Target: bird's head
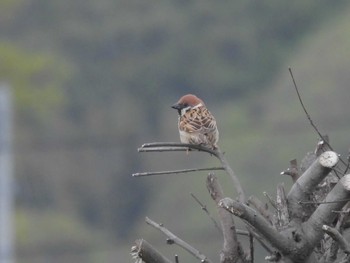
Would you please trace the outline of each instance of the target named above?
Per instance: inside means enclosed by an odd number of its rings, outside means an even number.
[[[187,111],[197,107],[205,106],[203,101],[196,96],[191,94],[187,94],[180,98],[178,102],[175,104],[171,106],[173,108],[177,110],[179,115],[181,116],[187,112]]]

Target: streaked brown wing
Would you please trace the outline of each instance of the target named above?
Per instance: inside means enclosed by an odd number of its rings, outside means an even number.
[[[202,107],[201,108],[197,108],[193,110],[191,110],[181,117],[179,125],[179,129],[186,132],[191,133],[197,132],[203,134],[210,133],[208,132],[213,132],[216,128],[216,122],[214,118],[211,114],[206,108]]]

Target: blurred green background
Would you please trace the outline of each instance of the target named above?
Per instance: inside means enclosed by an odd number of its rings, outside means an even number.
[[[204,100],[217,120],[221,137],[219,143],[248,193],[263,198],[263,190],[275,195],[275,185],[284,181],[288,189],[290,179],[279,176],[293,158],[301,159],[306,152],[314,148],[317,138],[300,107],[287,68],[292,67],[305,103],[313,119],[323,133],[329,134],[333,146],[340,154],[346,154],[349,146],[350,116],[348,112],[350,95],[350,3],[344,0],[249,1],[167,0],[83,0],[0,0],[0,80],[9,84],[14,93],[15,107],[15,241],[16,259],[18,263],[52,262],[133,262],[129,253],[135,239],[143,237],[163,251],[172,260],[175,253],[180,254],[180,262],[195,262],[193,258],[175,247],[165,245],[165,237],[144,223],[145,215],[163,224],[218,263],[222,237],[189,194],[194,193],[214,215],[216,209],[205,188],[206,173],[132,178],[133,172],[201,167],[218,164],[210,156],[199,153],[138,154],[137,149],[143,142],[160,141],[178,141],[177,113],[169,107],[186,93],[194,93]],[[235,191],[225,173],[219,172],[219,177],[228,196],[235,197]],[[265,253],[257,246],[256,262],[264,262]]]

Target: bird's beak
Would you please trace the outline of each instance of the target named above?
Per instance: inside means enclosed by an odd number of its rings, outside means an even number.
[[[173,105],[172,104],[171,108],[176,109],[178,112],[179,116],[181,116],[181,110],[184,108],[182,104],[177,103]]]
[[[183,108],[181,104],[175,104],[170,107],[177,110],[181,110]]]

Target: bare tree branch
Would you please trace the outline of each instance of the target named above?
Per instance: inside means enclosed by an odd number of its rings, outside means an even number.
[[[239,217],[247,222],[256,229],[260,233],[275,247],[283,253],[290,254],[294,248],[294,245],[286,237],[281,234],[273,227],[269,223],[267,220],[247,205],[241,203],[236,201],[229,198],[223,198],[219,203],[220,206],[223,207],[234,215]]]
[[[238,196],[238,200],[243,203],[245,203],[246,197],[245,199],[245,194],[243,189],[238,178],[231,167],[230,166],[224,155],[221,151],[222,150],[218,149],[216,157],[219,159],[226,172],[230,175],[236,189]]]
[[[247,225],[246,228],[250,231],[246,233],[251,233],[254,237],[267,252],[271,254],[274,252],[269,246],[269,245],[266,244],[263,238],[264,237],[261,237],[257,232],[256,234],[255,228],[254,230],[251,226]]]
[[[250,196],[248,199],[248,203],[255,207],[256,210],[272,225],[273,225],[273,216],[269,211],[267,208],[267,205],[263,204],[258,198],[254,196]]]
[[[334,152],[328,151],[321,154],[319,158],[310,166],[294,184],[291,189],[288,195],[288,206],[291,217],[295,220],[304,220],[308,216],[309,210],[304,209],[303,205],[299,202],[300,200],[307,201],[310,194],[319,183],[328,175],[331,170],[337,163],[339,159],[337,154]]]
[[[319,201],[321,202],[313,201],[298,201],[299,204],[327,204],[334,203],[345,202],[349,202],[350,200],[350,199],[340,199],[342,200],[328,201]],[[344,211],[338,211],[334,210],[331,212],[336,213],[347,213]]]
[[[276,199],[277,211],[278,225],[280,226],[284,226],[288,225],[290,220],[288,208],[287,204],[287,200],[283,184],[279,184],[277,187],[277,197]]]
[[[181,247],[200,260],[204,263],[212,263],[212,261],[210,260],[204,255],[199,251],[175,235],[162,225],[157,223],[150,219],[151,218],[146,217],[145,222],[146,220],[146,223],[152,226],[160,231],[164,234],[169,238],[168,243],[169,244],[176,244]]]
[[[277,206],[276,202],[267,192],[263,192],[263,194],[268,200],[272,206],[273,207],[277,210]]]
[[[163,171],[151,172],[147,172],[135,173],[131,175],[134,177],[149,176],[153,175],[157,175],[174,174],[185,173],[201,171],[207,171],[220,170],[224,170],[224,168],[222,167],[210,167],[208,168],[201,168],[183,169],[179,170]]]
[[[184,147],[148,147],[144,148],[140,147],[142,148],[138,148],[138,152],[172,152],[181,151],[185,152],[188,151],[188,148]]]
[[[229,164],[221,150],[218,148],[217,150],[213,150],[201,145],[186,144],[182,143],[166,142],[153,142],[151,143],[146,143],[141,146],[138,150],[139,152],[152,151],[177,151],[181,150],[185,151],[191,149],[206,152],[216,157],[221,163],[223,168],[231,178],[233,182],[238,196],[238,200],[240,200],[243,204],[245,201],[245,194],[243,189],[238,178]]]
[[[168,147],[176,147],[175,149],[180,149],[185,151],[189,149],[192,149],[209,153],[216,156],[217,155],[217,151],[211,149],[201,145],[188,144],[172,142],[153,142],[151,143],[146,143],[141,146],[142,147],[137,150],[140,152],[144,151],[145,148],[152,148],[159,147],[158,151],[162,151],[162,149],[169,149],[169,151],[174,151],[174,149],[169,148],[165,148]]]
[[[192,193],[190,193],[190,194],[195,201],[199,204],[201,208],[209,217],[214,224],[216,228],[217,228],[220,233],[222,233],[222,230],[216,221],[210,213],[207,208],[206,205],[205,205]]]
[[[299,173],[297,164],[297,160],[295,159],[294,159],[290,161],[290,167],[280,173],[282,175],[288,175],[292,178],[293,182],[296,182],[299,177]]]
[[[329,235],[338,243],[340,247],[345,253],[350,254],[350,245],[347,240],[343,237],[337,229],[326,225],[323,225],[322,228],[323,231]]]
[[[323,136],[319,131],[317,127],[313,122],[310,116],[305,107],[300,94],[295,80],[294,77],[293,73],[291,68],[289,68],[289,71],[292,78],[295,90],[296,90],[299,101],[308,119],[311,125],[322,139],[323,139]]]
[[[346,199],[350,197],[350,174],[343,177],[329,193],[326,198],[326,204],[320,204],[317,208],[308,220],[308,221],[304,223],[302,227],[304,232],[307,236],[308,241],[309,245],[313,247],[319,242],[323,235],[322,230],[322,226],[331,224],[337,215],[331,211],[336,210],[340,210],[346,203],[346,201],[340,202],[333,202]]]
[[[271,262],[280,262],[281,256],[279,253],[271,253],[271,255],[265,257],[265,260]]]
[[[237,262],[237,259],[242,257],[242,251],[239,243],[237,239],[235,224],[232,215],[228,211],[223,208],[219,206],[218,209],[218,213],[221,225],[224,241],[222,250],[220,254],[220,262],[225,263],[232,263]],[[206,184],[209,192],[213,200],[214,200],[217,205],[223,197],[223,192],[221,187],[216,177],[213,173],[209,173]]]
[[[137,263],[145,262],[146,263],[155,263],[153,262],[162,263],[172,263],[171,261],[164,256],[156,249],[149,243],[145,240],[143,239],[139,239],[135,241],[135,245],[131,248],[131,252],[132,258],[136,260],[134,261]]]
[[[327,139],[325,139],[323,135],[320,132],[317,127],[312,120],[310,115],[306,109],[306,107],[305,107],[300,94],[299,91],[298,87],[294,78],[294,76],[291,68],[289,68],[289,70],[294,86],[295,89],[300,103],[303,109],[303,110],[307,117],[309,121],[311,126],[312,126],[319,136],[323,141],[328,146],[331,151],[333,151],[333,149],[330,144],[329,144]],[[340,160],[343,164],[347,165],[346,164],[340,157]]]
[[[350,165],[350,148],[348,151],[347,159],[347,163],[344,173],[345,175],[349,169]]]
[[[250,251],[250,262],[253,263],[254,263],[254,238],[252,233],[250,233],[249,236],[249,241],[250,247],[249,245]]]
[[[254,261],[253,237],[255,237],[270,254],[274,254],[279,262],[315,262],[320,259],[319,254],[330,248],[330,242],[320,242],[324,235],[321,225],[327,225],[333,222],[337,213],[350,198],[350,175],[346,175],[337,183],[338,179],[329,183],[326,179],[325,184],[319,184],[332,170],[339,161],[339,156],[333,151],[322,152],[323,143],[320,143],[316,154],[308,169],[299,177],[298,169],[296,160],[292,160],[290,168],[281,173],[290,175],[295,182],[287,196],[282,184],[277,187],[277,197],[275,202],[266,192],[264,194],[276,210],[277,216],[273,216],[259,199],[252,197],[247,201],[254,206],[256,210],[246,205],[246,197],[240,182],[220,149],[213,150],[200,145],[165,142],[143,144],[139,152],[187,151],[193,150],[206,152],[220,160],[222,167],[199,168],[165,171],[138,173],[132,176],[144,176],[156,174],[168,174],[220,169],[225,171],[232,179],[237,195],[237,201],[228,198],[224,198],[222,190],[214,174],[209,174],[207,181],[207,186],[212,198],[219,206],[218,210],[224,241],[223,248],[220,254],[221,262],[228,263],[247,262],[248,259]],[[168,243],[181,246],[203,262],[211,262],[202,253],[176,236],[162,225],[146,217],[146,222],[164,233],[168,238]],[[244,255],[243,250],[237,238],[238,234],[249,235],[249,251]],[[247,225],[248,231],[236,230],[231,213],[241,218]],[[215,221],[205,207],[192,193],[191,195],[213,221]],[[270,246],[279,251],[274,253]],[[327,192],[327,197],[320,202]],[[264,238],[270,245],[265,245]],[[276,223],[276,217],[280,220]],[[218,224],[214,223],[219,230]],[[314,194],[315,190],[318,194]]]
[[[350,204],[348,201],[347,203],[340,212],[340,215],[336,224],[336,226],[335,226],[338,231],[342,232],[343,230],[343,225],[345,221],[345,219],[347,219],[349,215],[350,209]]]

